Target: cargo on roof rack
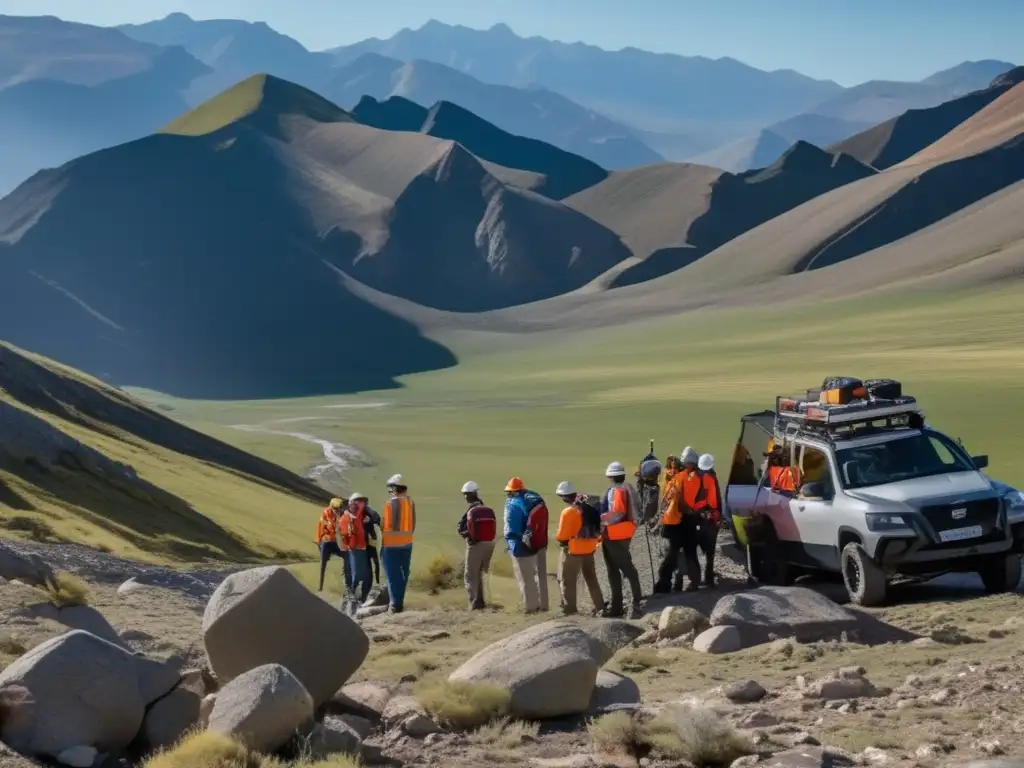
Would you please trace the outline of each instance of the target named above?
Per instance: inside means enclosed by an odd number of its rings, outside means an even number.
[[[817,426],[824,427],[876,420],[898,416],[906,416],[912,413],[920,413],[916,398],[909,396],[903,396],[898,398],[883,400],[858,400],[845,404],[824,404],[817,401],[791,397],[777,397],[776,402],[776,415],[781,420],[796,421],[811,427]]]

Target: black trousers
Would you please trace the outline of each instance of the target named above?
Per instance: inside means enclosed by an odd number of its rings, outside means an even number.
[[[656,591],[664,593],[673,588],[682,589],[683,573],[687,575],[691,584],[699,584],[701,580],[699,563],[697,557],[699,542],[699,534],[696,520],[689,515],[684,517],[681,524],[663,526],[662,531],[663,542],[662,547],[662,559],[659,567]]]
[[[343,590],[343,594],[347,594],[351,588],[352,578],[349,560],[346,553],[342,552],[336,541],[323,542],[319,545],[320,553],[320,567],[319,590],[322,591],[328,562],[332,556],[336,556],[342,559]]]
[[[705,555],[704,580],[705,584],[714,581],[714,564],[719,528],[717,525],[709,521],[702,521],[699,531],[698,540],[698,544],[699,550]]]

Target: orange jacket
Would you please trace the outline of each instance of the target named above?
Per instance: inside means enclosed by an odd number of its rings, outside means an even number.
[[[670,470],[666,474],[666,481],[661,500],[661,521],[663,525],[679,525],[682,521],[682,511],[680,504],[682,497],[682,482],[684,475],[682,471]]]
[[[607,539],[611,541],[630,540],[634,534],[637,526],[634,521],[634,503],[628,486],[624,484],[611,486],[605,496],[605,504],[606,510],[602,515],[602,522]]]
[[[577,507],[570,505],[561,512],[558,529],[555,537],[557,541],[567,543],[567,550],[570,555],[592,555],[596,550],[599,542],[598,538],[579,538],[579,534],[582,528],[582,513]]]
[[[708,502],[703,473],[696,471],[688,472],[684,470],[682,474],[682,501],[684,508],[697,512],[703,512],[708,506]]]
[[[774,491],[789,492],[795,493],[800,485],[800,472],[796,467],[788,466],[775,466],[769,468],[769,475],[770,489]]]
[[[410,497],[404,495],[391,498],[386,505],[381,516],[382,547],[403,547],[412,545],[414,536],[416,521],[415,503]]]
[[[365,526],[365,511],[355,513],[350,509],[341,516],[339,523],[339,533],[345,549],[359,551],[367,549],[367,540]]]
[[[328,507],[323,510],[322,515],[317,524],[316,543],[332,542],[336,540],[336,535],[338,518],[336,513],[332,508]]]
[[[704,472],[702,475],[702,482],[704,486],[704,497],[706,501],[706,505],[705,510],[712,522],[717,522],[721,520],[721,507],[718,484],[715,476],[710,472]]]

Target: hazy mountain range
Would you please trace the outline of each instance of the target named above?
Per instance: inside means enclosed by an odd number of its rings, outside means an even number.
[[[516,36],[506,25],[480,31],[431,21],[418,30],[404,29],[385,41],[373,39],[325,52],[312,52],[266,25],[233,20],[195,21],[181,13],[162,20],[110,29],[70,23],[50,17],[0,17],[0,192],[6,191],[39,168],[56,166],[82,153],[143,136],[161,127],[186,107],[196,105],[252,75],[266,73],[305,86],[346,109],[353,109],[364,95],[382,101],[397,95],[428,108],[441,101],[461,106],[506,132],[544,141],[613,171],[668,160],[690,159],[736,172],[770,164],[798,139],[827,146],[912,108],[930,107],[979,88],[1013,65],[995,61],[967,62],[916,83],[869,82],[849,89],[791,71],[764,72],[730,58],[714,59],[652,53],[633,48],[610,52],[592,46]]]

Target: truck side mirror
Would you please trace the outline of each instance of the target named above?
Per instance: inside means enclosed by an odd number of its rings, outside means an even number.
[[[989,455],[978,455],[971,457],[974,464],[977,469],[980,470],[987,468],[989,465]]]
[[[805,499],[825,500],[826,495],[826,488],[824,483],[818,482],[809,482],[802,485],[800,489],[800,496]]]

